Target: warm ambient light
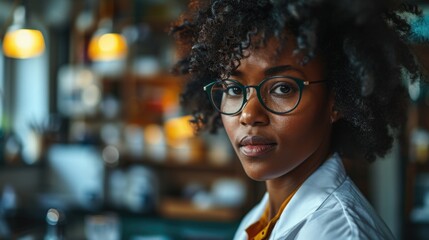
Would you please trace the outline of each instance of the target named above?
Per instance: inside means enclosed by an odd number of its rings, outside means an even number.
[[[35,57],[43,53],[45,46],[43,35],[40,31],[31,29],[19,29],[15,30],[11,30],[7,32],[4,38],[3,45],[3,51],[6,56],[13,58],[19,58],[21,59]]]
[[[124,58],[127,53],[127,44],[125,39],[122,35],[114,33],[107,33],[95,36],[91,39],[88,52],[90,59],[98,61],[103,61],[114,60]]]
[[[181,117],[175,118],[166,121],[164,126],[168,143],[173,146],[182,144],[180,143],[195,136],[195,130],[192,126],[190,122],[192,118],[192,116],[185,116]]]

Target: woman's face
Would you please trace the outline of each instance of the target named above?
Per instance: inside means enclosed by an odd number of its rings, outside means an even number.
[[[278,115],[270,112],[263,107],[256,96],[255,90],[252,92],[246,105],[240,113],[232,116],[222,114],[222,121],[231,142],[248,176],[255,180],[262,181],[276,179],[289,173],[305,162],[312,161],[321,156],[325,157],[329,150],[332,117],[333,99],[329,93],[325,83],[307,85],[303,88],[301,101],[296,109],[286,115]],[[294,39],[290,40],[285,48],[277,56],[275,52],[278,46],[277,40],[273,39],[268,42],[266,47],[251,51],[250,57],[243,59],[238,69],[230,78],[238,81],[244,85],[257,85],[264,79],[271,76],[290,76],[310,82],[324,80],[324,68],[322,60],[317,57],[302,67],[292,53],[295,48]],[[306,167],[301,167],[301,171],[305,171]]]

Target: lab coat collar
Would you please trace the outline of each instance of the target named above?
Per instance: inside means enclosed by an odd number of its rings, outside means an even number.
[[[295,226],[309,215],[318,209],[334,190],[338,188],[346,179],[346,173],[343,164],[339,155],[335,153],[320,166],[302,185],[293,197],[282,213],[280,218],[273,229],[271,239],[277,239],[278,237],[285,236]],[[267,196],[264,196],[263,202],[268,201]]]

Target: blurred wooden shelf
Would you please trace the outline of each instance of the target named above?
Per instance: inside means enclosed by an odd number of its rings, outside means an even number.
[[[186,161],[180,160],[173,157],[168,157],[164,159],[160,160],[156,160],[149,157],[141,157],[121,156],[122,166],[128,166],[136,164],[139,164],[158,169],[171,170],[194,171],[207,171],[229,173],[237,172],[242,170],[238,159],[233,158],[228,160],[223,163],[214,163],[204,158],[198,159],[194,159]]]
[[[160,210],[160,214],[164,217],[177,219],[200,220],[228,221],[232,221],[240,219],[242,216],[242,212],[238,209],[234,208],[218,207],[199,207],[191,202],[189,201],[178,199],[168,198],[162,201],[161,200]]]

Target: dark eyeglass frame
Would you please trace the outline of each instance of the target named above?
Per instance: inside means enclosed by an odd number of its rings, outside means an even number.
[[[303,88],[312,84],[324,83],[328,80],[309,81],[305,81],[301,79],[295,77],[287,76],[272,76],[264,79],[257,85],[248,85],[246,86],[235,80],[231,79],[221,80],[217,80],[210,83],[203,87],[203,89],[206,93],[210,101],[215,109],[220,113],[226,115],[236,115],[240,113],[248,101],[247,94],[247,89],[254,88],[256,91],[257,96],[259,101],[264,108],[270,112],[275,114],[282,115],[289,113],[296,109],[299,104],[301,100]],[[271,109],[267,107],[263,101],[262,97],[260,93],[261,86],[266,82],[273,79],[278,79],[281,78],[287,78],[295,81],[299,88],[299,97],[297,102],[294,107],[287,111],[283,112],[278,112]],[[213,99],[212,94],[212,89],[215,84],[220,83],[227,80],[233,82],[242,90],[243,94],[243,101],[241,106],[236,112],[232,113],[226,113],[221,111],[216,105]]]

